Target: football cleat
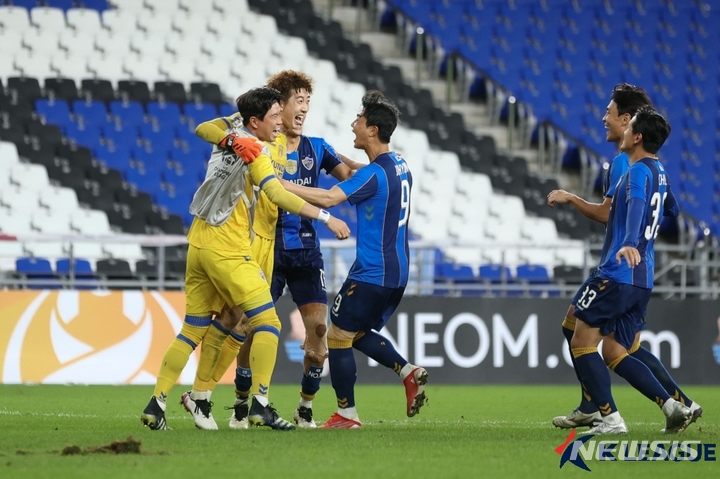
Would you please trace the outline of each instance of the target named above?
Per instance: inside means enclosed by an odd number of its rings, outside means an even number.
[[[141,416],[141,422],[152,430],[168,430],[169,428],[167,425],[164,412],[158,403],[156,398],[152,397]]]
[[[693,420],[693,413],[690,408],[684,405],[678,401],[674,401],[668,415],[668,413],[664,407],[663,411],[666,415],[666,425],[664,431],[667,434],[682,432],[690,425]],[[701,408],[698,407],[701,415],[702,413]]]
[[[237,401],[232,407],[226,407],[225,409],[229,410],[233,410],[229,422],[229,427],[232,429],[248,429],[249,425],[248,416],[249,411],[248,400],[246,399],[241,401]]]
[[[251,406],[249,410],[248,419],[250,424],[257,426],[267,426],[277,430],[295,430],[296,428],[293,424],[281,418],[274,407],[270,404],[263,406],[253,397]]]
[[[407,416],[412,417],[416,415],[420,412],[420,408],[428,401],[425,394],[425,387],[428,377],[427,371],[423,368],[419,367],[415,367],[412,371],[403,381],[406,393],[407,405]]]
[[[552,424],[559,428],[569,429],[579,427],[591,427],[599,425],[602,420],[601,415],[598,411],[589,414],[581,412],[577,407],[576,409],[566,416],[558,416],[552,419]]]
[[[217,430],[218,427],[212,415],[211,411],[213,403],[206,399],[193,400],[191,397],[191,392],[189,391],[182,395],[181,403],[184,407],[193,417],[195,425],[198,429],[209,430]]]
[[[299,428],[316,428],[317,426],[313,418],[313,413],[312,408],[308,408],[303,406],[299,406],[296,410],[293,417],[295,422]]]
[[[692,417],[689,424],[688,425],[693,423],[697,421],[700,417],[702,417],[703,410],[701,406],[695,402],[693,402],[693,403],[689,408],[692,413]],[[668,432],[664,427],[660,432],[669,434],[674,432]]]
[[[628,429],[623,419],[617,424],[610,424],[603,422],[588,430],[580,433],[586,435],[603,435],[616,434],[614,435],[626,434],[628,433]]]
[[[323,424],[318,428],[352,429],[356,429],[361,428],[362,424],[358,419],[352,419],[346,418],[342,416],[336,412]]]

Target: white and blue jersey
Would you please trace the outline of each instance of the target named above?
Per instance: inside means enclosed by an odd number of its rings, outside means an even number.
[[[616,187],[620,180],[625,174],[629,167],[629,157],[625,152],[621,152],[611,161],[608,169],[605,173],[603,179],[603,197],[614,197]]]
[[[287,153],[287,159],[283,179],[287,180],[302,186],[316,187],[321,169],[329,174],[341,161],[337,153],[323,138],[309,137],[302,135],[296,151]],[[276,250],[316,249],[320,247],[313,220],[280,210],[276,228]]]
[[[654,241],[657,236],[663,216],[677,216],[678,207],[670,187],[665,169],[657,159],[645,158],[631,165],[626,175],[618,182],[612,202],[597,274],[600,278],[608,279],[612,281],[649,289],[653,288],[654,258]],[[624,246],[632,246],[638,249],[641,257],[640,263],[634,268],[629,268],[625,261],[617,263],[616,254]]]
[[[370,164],[360,169],[349,179],[338,184],[352,205],[356,206],[358,219],[357,248],[356,258],[348,275],[349,279],[391,288],[405,287],[408,281],[409,267],[408,223],[410,212],[410,195],[412,184],[412,176],[404,159],[396,152],[387,152],[380,155]]]

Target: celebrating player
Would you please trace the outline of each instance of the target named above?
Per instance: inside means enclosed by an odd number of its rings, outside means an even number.
[[[610,367],[637,389],[660,406],[666,417],[665,433],[682,432],[690,423],[694,415],[688,407],[673,398],[644,363],[629,354],[640,331],[645,328],[644,317],[653,286],[654,244],[663,216],[676,216],[679,209],[671,190],[666,173],[656,154],[669,135],[671,127],[663,117],[648,105],[638,110],[626,127],[620,147],[629,157],[630,167],[618,184],[613,197],[599,266],[581,288],[575,306],[576,325],[571,344],[571,352],[584,387],[601,414],[602,422],[590,430],[588,434],[624,434],[628,429],[617,409],[610,391],[610,378],[605,363],[597,351],[597,345],[604,339],[603,354]]]
[[[206,391],[201,386],[210,380],[226,338],[245,312],[255,333],[252,354],[252,366],[258,381],[258,388],[253,390],[253,399],[249,419],[253,423],[279,429],[294,429],[292,425],[282,419],[268,402],[267,393],[275,363],[280,326],[267,283],[259,266],[253,259],[250,245],[252,217],[257,199],[255,186],[265,192],[270,200],[290,211],[322,220],[340,240],[349,237],[348,225],[286,191],[276,178],[267,148],[247,165],[234,151],[244,152],[242,142],[235,144],[242,137],[270,141],[275,140],[281,124],[280,92],[267,88],[257,88],[238,97],[237,106],[242,118],[225,124],[225,130],[218,128],[206,178],[196,193],[190,208],[195,218],[188,234],[189,248],[185,283],[186,295],[186,316],[181,331],[165,353],[153,396],[141,416],[142,422],[152,429],[167,429],[164,411],[168,394],[197,344],[204,341],[194,388],[197,392],[193,400],[210,407]],[[230,305],[229,314],[212,320],[212,315],[222,310],[225,305]]]
[[[554,190],[548,194],[548,203],[551,207],[557,204],[571,204],[581,213],[591,219],[605,224],[608,220],[612,199],[619,181],[627,172],[629,165],[629,156],[622,150],[611,162],[603,178],[604,199],[602,203],[591,203],[564,190]],[[615,143],[620,148],[625,130],[631,119],[640,108],[652,104],[645,90],[639,87],[623,83],[614,87],[603,121],[607,130],[606,141]],[[693,421],[702,415],[702,409],[681,391],[660,360],[647,349],[640,346],[639,334],[629,351],[634,358],[643,362],[672,396],[680,399],[693,410]],[[579,406],[566,416],[557,416],[551,421],[556,427],[567,428],[590,426],[601,419],[601,415],[589,397],[581,382],[581,398]],[[574,310],[582,292],[582,288],[573,299],[562,324],[562,331],[569,347],[575,328],[576,320]],[[576,376],[581,379],[576,368]]]
[[[314,204],[330,207],[347,200],[357,208],[358,216],[357,251],[356,259],[343,286],[333,302],[328,340],[331,381],[337,397],[338,411],[320,427],[350,429],[362,427],[355,405],[354,386],[356,378],[356,366],[353,354],[353,347],[395,371],[402,377],[406,390],[408,416],[415,416],[425,401],[426,371],[407,362],[395,349],[389,340],[378,333],[387,322],[401,300],[408,280],[409,266],[408,225],[412,176],[404,159],[389,149],[390,138],[398,122],[398,109],[379,92],[368,92],[362,99],[363,110],[351,125],[356,136],[354,146],[365,151],[371,163],[357,171],[354,176],[329,190],[309,188],[286,182],[286,188]]]

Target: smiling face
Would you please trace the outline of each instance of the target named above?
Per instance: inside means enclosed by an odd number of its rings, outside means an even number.
[[[283,110],[279,103],[275,102],[261,121],[255,117],[251,117],[251,121],[253,122],[254,132],[258,139],[262,141],[272,142],[275,141],[283,123],[282,114]]]
[[[630,115],[628,114],[619,115],[617,106],[615,102],[611,100],[606,109],[606,113],[602,120],[607,130],[606,141],[617,143],[621,142],[623,137],[624,131],[630,120]]]
[[[622,140],[620,144],[620,150],[630,155],[636,146],[639,142],[641,135],[640,133],[634,133],[633,129],[636,119],[637,118],[633,117],[627,126],[623,133]]]
[[[354,148],[359,149],[364,149],[367,144],[368,138],[369,137],[368,132],[367,120],[363,115],[364,112],[360,112],[357,116],[355,120],[351,124],[352,130],[355,135],[354,144]]]
[[[283,102],[282,123],[288,137],[297,137],[301,135],[304,122],[310,106],[310,95],[305,88],[303,88],[292,93],[287,101]]]

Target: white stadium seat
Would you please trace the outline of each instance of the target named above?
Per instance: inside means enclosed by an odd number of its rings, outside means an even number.
[[[58,45],[59,49],[72,56],[76,56],[85,57],[95,52],[95,37],[94,33],[82,30],[78,31],[74,31],[68,29],[60,33],[58,40]]]
[[[197,39],[192,36],[183,36],[177,33],[172,33],[166,37],[165,44],[166,50],[178,57],[185,58],[189,61],[201,56],[201,44]]]
[[[13,235],[20,234],[28,234],[33,233],[30,222],[30,215],[28,211],[11,211],[6,208],[0,208],[0,231],[5,234]]]
[[[0,172],[9,171],[9,169],[19,163],[19,158],[16,145],[13,143],[4,141],[0,141]],[[3,174],[4,177],[9,178],[9,175]]]
[[[17,30],[4,29],[0,29],[0,45],[3,45],[3,50],[12,53],[22,50],[22,45],[23,33]]]
[[[79,209],[71,213],[70,221],[71,227],[76,231],[83,234],[102,235],[111,233],[110,225],[106,213],[98,210],[91,210]]]
[[[116,83],[127,76],[123,70],[122,60],[108,56],[104,56],[100,54],[94,54],[87,57],[87,62],[86,64],[87,70],[92,77],[110,80],[111,82]]]
[[[60,54],[56,55],[51,58],[51,68],[56,76],[73,79],[77,83],[86,78],[90,75],[87,69],[87,55],[83,55],[68,53],[66,54]]]
[[[77,32],[84,32],[93,34],[102,32],[103,28],[100,15],[98,11],[93,9],[79,8],[72,8],[67,10],[66,15],[67,24]]]
[[[22,76],[40,78],[45,78],[53,76],[50,66],[50,61],[52,57],[52,54],[48,52],[38,52],[31,54],[24,54],[19,52],[15,57],[14,65],[16,70],[22,73]]]
[[[24,32],[22,41],[23,47],[29,50],[33,54],[46,54],[50,55],[56,52],[59,48],[58,37],[59,39],[59,32],[52,30],[45,30],[32,28]]]
[[[13,30],[21,32],[25,31],[31,27],[29,13],[27,9],[22,7],[8,6],[0,6],[0,27],[4,30]]]
[[[197,42],[199,38],[208,34],[208,22],[207,18],[190,14],[184,11],[179,11],[172,14],[172,21],[171,19],[173,33],[180,34],[185,37],[192,38]]]
[[[130,32],[122,31],[113,31],[110,33],[106,33],[95,35],[95,49],[107,56],[115,58],[127,55],[131,52],[130,39],[136,31],[132,30]]]
[[[143,32],[148,36],[148,39],[155,37],[164,37],[172,33],[172,25],[169,20],[169,17],[162,15],[163,14],[155,15],[146,13],[137,17],[137,28]]]
[[[144,8],[148,9],[156,16],[170,16],[179,10],[178,0],[144,0]]]
[[[150,58],[159,60],[168,58],[170,56],[165,45],[165,35],[160,33],[152,32],[146,36],[142,35],[136,35],[130,39],[130,50],[146,58]]]
[[[14,183],[19,185],[25,190],[36,192],[49,186],[49,181],[46,168],[44,166],[35,164],[19,163],[10,170],[10,177]]]
[[[47,210],[36,210],[32,215],[31,220],[31,224],[34,229],[41,233],[50,234],[70,234],[71,232],[68,214],[61,213],[59,212],[51,212]]]
[[[125,36],[130,36],[136,34],[137,29],[137,12],[129,10],[127,11],[120,9],[111,9],[103,11],[102,15],[102,21],[104,26],[114,34],[121,34]]]
[[[22,243],[15,241],[0,241],[0,271],[14,271],[16,268],[16,259],[25,255]],[[0,213],[0,222],[2,219],[2,213]],[[0,223],[0,232],[2,226]]]
[[[71,188],[54,186],[42,189],[39,193],[39,203],[41,207],[47,208],[50,212],[66,213],[70,213],[79,208],[78,200],[75,190]]]
[[[142,80],[151,83],[162,80],[163,78],[158,68],[157,60],[133,54],[126,56],[123,60],[123,67],[126,77],[137,80]]]
[[[128,12],[139,13],[145,11],[145,0],[114,0],[113,2],[116,7],[119,11]]]
[[[50,7],[35,7],[30,12],[30,17],[33,25],[45,32],[59,32],[66,28],[66,22],[64,13],[62,9]]]

